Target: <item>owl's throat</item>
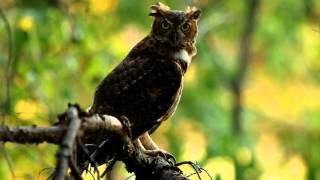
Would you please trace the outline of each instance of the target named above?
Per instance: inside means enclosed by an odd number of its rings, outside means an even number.
[[[192,56],[189,55],[187,51],[188,50],[182,49],[173,53],[171,58],[174,59],[175,62],[180,66],[183,73],[185,73],[186,72],[188,68],[190,63],[191,63]]]
[[[188,65],[191,63],[191,57],[185,49],[182,49],[178,51],[173,54],[173,58],[176,60],[180,60],[184,62]]]

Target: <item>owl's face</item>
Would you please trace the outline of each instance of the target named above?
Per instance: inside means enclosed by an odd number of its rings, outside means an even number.
[[[201,14],[201,11],[195,8],[189,8],[185,11],[175,11],[171,10],[166,6],[160,3],[157,4],[151,7],[152,11],[151,11],[150,15],[155,17],[152,27],[152,31],[151,34],[160,42],[170,46],[175,49],[180,49],[186,47],[189,43],[193,44],[197,35],[197,22]]]

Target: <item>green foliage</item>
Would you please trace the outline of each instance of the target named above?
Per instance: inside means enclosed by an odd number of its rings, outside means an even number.
[[[259,179],[277,177],[281,179],[320,179],[320,98],[319,94],[320,90],[320,35],[319,30],[320,4],[317,0],[303,1],[282,0],[262,1],[258,10],[250,54],[250,59],[245,81],[242,87],[243,96],[242,131],[238,136],[232,130],[232,108],[235,97],[230,87],[238,64],[239,42],[246,21],[245,16],[249,1],[225,0],[227,1],[199,0],[196,4],[202,9],[203,15],[199,23],[198,54],[194,59],[185,79],[185,85],[182,99],[175,116],[163,125],[154,135],[160,146],[174,153],[179,159],[199,161],[212,175],[219,174],[215,179]],[[14,55],[12,67],[11,96],[11,106],[6,123],[12,125],[32,124],[47,125],[56,121],[55,116],[65,110],[67,102],[78,102],[85,108],[91,104],[95,87],[126,55],[133,45],[149,32],[153,17],[148,16],[149,8],[156,1],[102,0],[60,1],[65,3],[59,5],[58,1],[47,1],[35,0],[15,2],[4,0],[3,7],[12,27],[14,47]],[[54,166],[55,146],[42,145],[38,148],[27,146],[8,144],[7,150],[17,176],[35,180],[42,168]],[[0,21],[0,60],[1,88],[0,97],[1,103],[5,99],[4,78],[8,50],[7,37],[3,21]],[[4,158],[0,155],[0,179],[12,178]],[[174,9],[183,9],[190,1],[168,1],[163,1]],[[307,13],[306,7],[308,2],[313,2],[312,10],[313,16]],[[32,171],[24,170],[27,166],[35,166]],[[299,168],[294,172],[289,172],[289,168]],[[48,177],[48,171],[39,177]]]

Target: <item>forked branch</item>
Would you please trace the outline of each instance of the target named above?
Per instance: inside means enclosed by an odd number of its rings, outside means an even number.
[[[82,169],[76,165],[76,154],[78,142],[87,142],[86,140],[90,139],[90,136],[102,138],[113,138],[113,142],[117,142],[109,148],[117,149],[115,160],[123,161],[126,165],[127,170],[130,172],[134,172],[137,180],[152,179],[161,179],[166,180],[179,179],[188,179],[179,168],[169,162],[161,156],[154,157],[146,154],[133,144],[132,140],[128,134],[128,129],[124,127],[120,120],[112,116],[104,115],[89,115],[77,105],[70,105],[67,111],[59,117],[59,123],[51,127],[24,126],[18,127],[10,127],[4,126],[0,127],[0,142],[31,143],[41,143],[45,142],[57,144],[61,144],[57,154],[57,162],[56,169],[53,175],[53,179],[61,180],[70,177],[73,179],[82,179],[81,176]],[[67,172],[68,168],[70,168],[71,172],[68,176]],[[92,159],[87,158],[89,162],[92,163]]]

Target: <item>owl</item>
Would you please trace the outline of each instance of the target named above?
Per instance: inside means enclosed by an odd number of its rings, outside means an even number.
[[[158,128],[161,123],[169,118],[175,112],[181,96],[183,85],[183,78],[191,62],[192,57],[196,55],[196,38],[198,29],[197,23],[202,11],[194,7],[189,7],[184,11],[170,10],[169,7],[161,3],[151,6],[150,16],[154,17],[151,31],[148,35],[135,45],[122,62],[118,65],[105,77],[96,90],[93,103],[89,112],[97,114],[108,114],[119,118],[125,116],[131,124],[132,137],[136,145],[140,147],[147,153],[156,153],[162,151],[152,140],[149,135]]]

